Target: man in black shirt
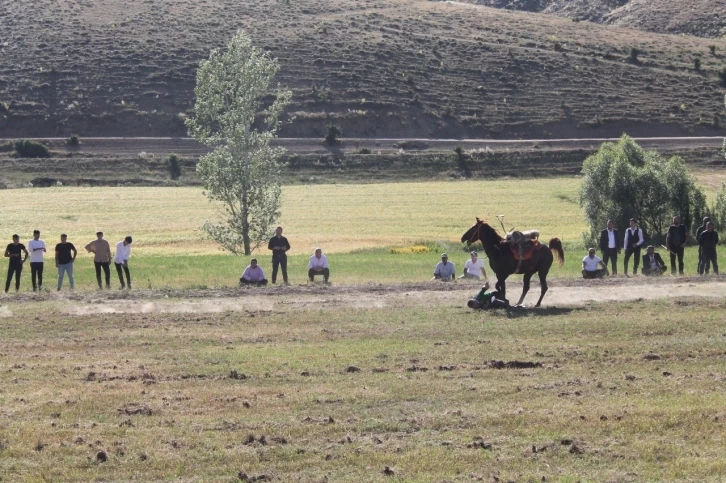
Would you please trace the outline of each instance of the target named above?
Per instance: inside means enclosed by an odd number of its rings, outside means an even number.
[[[15,276],[15,284],[16,292],[19,291],[20,285],[20,279],[24,262],[28,259],[29,254],[25,246],[19,242],[19,236],[16,234],[12,236],[13,243],[7,245],[4,256],[9,259],[9,264],[5,290],[6,294],[9,289],[13,275]],[[20,257],[23,252],[25,254],[24,258]]]
[[[268,245],[268,249],[272,251],[272,263],[273,267],[272,276],[272,283],[275,285],[278,271],[278,267],[282,269],[282,274],[285,285],[288,285],[287,264],[287,259],[286,252],[291,248],[287,238],[282,236],[283,227],[277,227],[275,231],[276,235],[272,237]]]
[[[708,221],[706,230],[700,234],[698,240],[701,253],[701,262],[699,265],[699,275],[707,274],[709,269],[709,264],[713,265],[714,274],[718,274],[718,268],[716,248],[718,241],[718,235],[714,228],[714,222]]]
[[[711,222],[710,217],[704,217],[703,221],[703,225],[697,228],[695,237],[697,241],[699,241],[698,256],[698,261],[697,271],[700,275],[703,273],[702,262],[702,247],[700,243],[700,235],[706,231],[708,222]],[[708,273],[708,268],[706,268],[704,273]]]
[[[58,277],[57,290],[60,291],[63,283],[64,275],[68,273],[68,277],[71,289],[74,289],[73,263],[77,255],[77,251],[74,245],[67,241],[67,234],[62,234],[60,238],[61,242],[55,246],[55,263],[58,270]]]
[[[617,275],[617,257],[620,252],[622,247],[618,232],[615,228],[612,220],[608,220],[607,224],[607,228],[601,231],[600,240],[600,248],[603,256],[602,257],[604,265],[607,266],[609,260],[611,260],[612,266],[612,274]]]
[[[678,260],[679,275],[683,275],[684,271],[684,264],[683,259],[684,253],[684,249],[687,239],[687,233],[685,225],[681,224],[679,216],[674,216],[673,220],[673,224],[669,227],[666,239],[666,248],[670,251],[671,274],[675,276],[676,266],[676,257]]]

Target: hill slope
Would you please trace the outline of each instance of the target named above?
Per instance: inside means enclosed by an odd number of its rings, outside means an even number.
[[[556,15],[576,20],[585,20],[614,25],[630,27],[652,32],[675,34],[685,34],[713,38],[722,38],[726,33],[726,0],[550,0],[461,0],[465,2],[489,7]]]
[[[663,36],[540,15],[463,5],[411,0],[254,0],[242,2],[235,0],[24,0],[0,5],[3,27],[0,50],[5,65],[0,72],[0,136],[109,135],[184,135],[183,116],[192,106],[196,67],[212,48],[223,46],[238,28],[247,28],[258,44],[278,55],[282,66],[279,81],[293,89],[295,122],[285,127],[284,136],[321,136],[328,121],[341,125],[345,135],[367,137],[578,137],[618,136],[625,130],[634,135],[717,134],[712,125],[721,125],[724,89],[715,72],[724,66],[723,57],[708,54],[709,40]],[[693,55],[702,55],[702,72],[693,71]],[[632,46],[642,51],[637,63],[627,59]]]

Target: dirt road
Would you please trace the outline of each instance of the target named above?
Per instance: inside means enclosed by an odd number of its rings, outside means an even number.
[[[463,307],[466,301],[477,290],[478,284],[458,282],[454,284],[426,283],[391,285],[334,286],[308,285],[254,289],[167,290],[120,292],[57,293],[6,295],[0,299],[0,317],[9,317],[24,304],[36,302],[51,302],[62,312],[71,315],[87,315],[103,313],[219,313],[229,311],[247,311],[253,314],[262,311],[284,312],[306,310],[352,308],[381,308],[442,305]],[[641,277],[591,281],[571,280],[553,280],[543,303],[543,307],[574,306],[597,302],[684,297],[726,297],[726,277],[706,277],[646,279]],[[517,280],[508,284],[509,299],[516,301],[521,292],[521,282]],[[525,301],[526,306],[534,305],[539,295],[539,285],[535,282]]]

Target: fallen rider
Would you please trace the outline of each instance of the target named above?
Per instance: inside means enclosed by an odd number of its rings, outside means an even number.
[[[509,308],[509,301],[503,297],[499,291],[493,290],[489,290],[490,286],[489,282],[486,282],[478,293],[471,299],[467,303],[468,307],[476,310],[476,309],[505,308]]]

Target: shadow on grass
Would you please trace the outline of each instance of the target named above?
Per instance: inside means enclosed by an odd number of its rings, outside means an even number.
[[[567,315],[574,311],[585,309],[581,307],[541,307],[537,308],[533,307],[529,308],[513,308],[508,309],[506,313],[508,318],[517,318],[525,316],[562,316]]]

